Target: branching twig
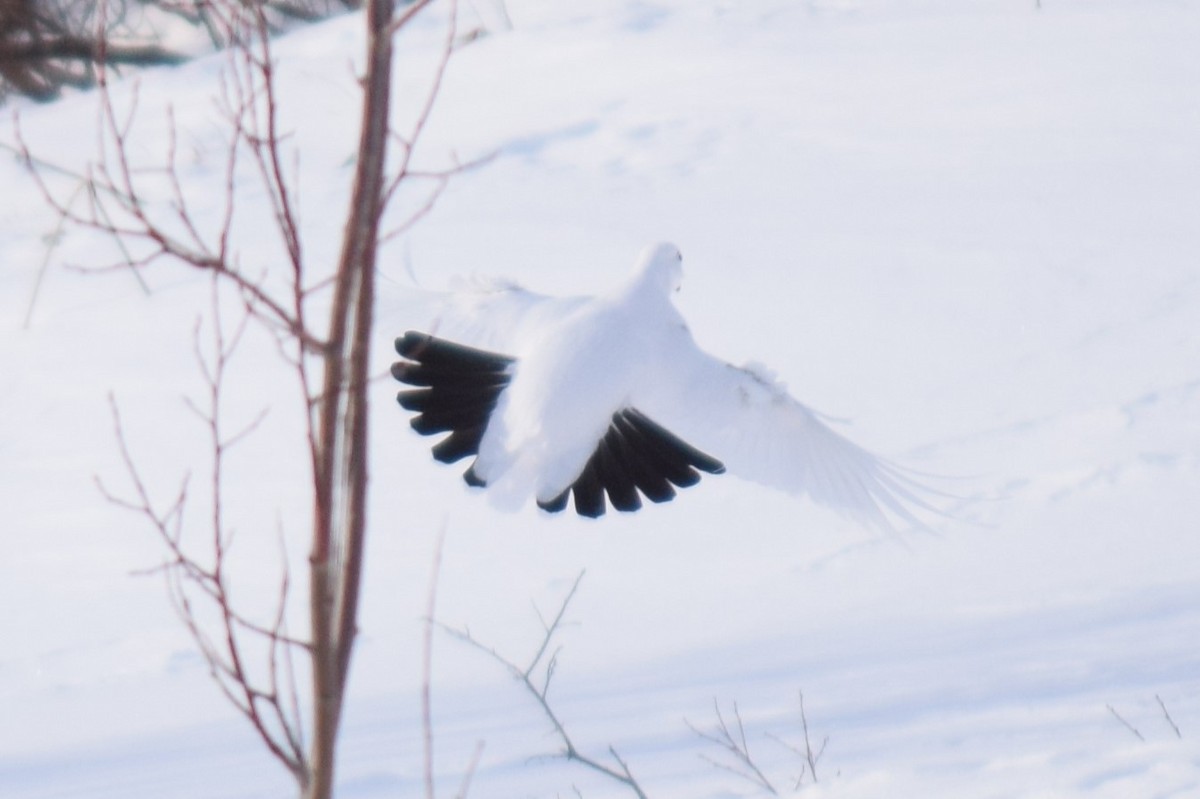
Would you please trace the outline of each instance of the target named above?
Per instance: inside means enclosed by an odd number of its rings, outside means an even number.
[[[102,483],[97,482],[105,498],[117,505],[138,513],[147,519],[167,549],[169,559],[152,571],[163,573],[173,607],[201,653],[219,689],[252,726],[272,754],[297,776],[304,770],[303,740],[291,668],[283,675],[278,669],[279,658],[288,659],[291,648],[308,649],[308,643],[292,639],[286,632],[284,612],[289,582],[285,566],[276,612],[269,626],[254,622],[237,609],[232,602],[226,578],[227,541],[224,526],[217,520],[212,532],[211,565],[206,565],[186,547],[183,537],[183,518],[189,480],[185,477],[174,500],[163,511],[157,510],[130,450],[116,400],[109,396],[118,451],[133,488],[133,499],[116,496]],[[246,666],[243,633],[263,642],[271,654],[266,682],[260,686]],[[201,623],[195,599],[202,598],[216,610],[221,621],[218,637],[212,636]],[[218,358],[219,365],[212,374],[212,401],[218,403],[224,370],[223,360]],[[214,463],[220,463],[224,447],[219,440],[220,429],[214,421],[211,426]],[[218,475],[213,491],[221,491]],[[219,509],[219,499],[212,504]]]
[[[97,151],[91,164],[75,169],[47,163],[34,155],[16,118],[15,149],[45,202],[65,225],[97,233],[115,249],[107,262],[101,255],[89,269],[141,275],[160,261],[174,262],[211,277],[213,295],[207,314],[209,339],[195,344],[206,397],[188,405],[208,433],[208,536],[184,539],[184,511],[190,483],[187,477],[165,508],[155,503],[131,454],[114,400],[112,411],[120,455],[133,488],[128,496],[99,487],[110,501],[145,517],[165,546],[164,562],[150,571],[165,576],[169,598],[223,694],[250,723],[272,754],[295,776],[304,799],[329,799],[333,793],[336,744],[354,644],[367,529],[368,389],[376,268],[381,220],[400,185],[434,186],[400,227],[402,231],[424,215],[455,168],[434,174],[413,169],[413,152],[431,114],[453,46],[454,14],[430,89],[418,99],[414,124],[403,139],[390,127],[393,37],[433,0],[419,0],[400,9],[394,0],[364,0],[367,43],[360,136],[340,255],[333,270],[306,271],[296,178],[284,169],[299,158],[282,124],[271,38],[278,14],[304,14],[310,0],[168,0],[168,4],[208,27],[215,40],[231,45],[216,104],[226,129],[217,188],[190,186],[180,162],[180,138],[173,110],[166,111],[165,132],[151,143],[163,148],[158,163],[147,166],[138,122],[140,96],[135,83],[118,103],[102,48],[96,55]],[[251,321],[269,332],[296,374],[304,407],[313,521],[308,576],[309,639],[290,636],[285,615],[291,583],[285,555],[276,608],[267,621],[257,620],[232,601],[228,573],[233,528],[225,501],[228,453],[256,430],[264,414],[231,429],[220,407],[229,364]],[[253,196],[265,196],[282,257],[254,261],[282,264],[279,274],[241,261],[236,222],[248,203],[241,201],[246,167],[250,167]],[[291,658],[301,651],[311,664],[310,724],[305,728]],[[320,314],[307,308],[315,292],[323,292]],[[97,6],[102,31],[108,3]],[[217,208],[209,217],[199,210],[207,204]],[[67,192],[59,181],[64,176],[74,182]]]
[[[27,167],[46,204],[62,219],[78,227],[102,233],[121,247],[122,260],[93,268],[89,271],[131,270],[137,273],[163,258],[217,275],[238,288],[261,321],[285,330],[311,352],[322,352],[325,344],[305,327],[303,317],[270,293],[259,276],[248,274],[239,266],[229,244],[233,229],[234,188],[232,176],[240,150],[280,149],[282,139],[275,129],[263,135],[250,123],[262,113],[274,117],[273,94],[260,88],[271,79],[271,73],[236,73],[230,79],[238,85],[237,107],[228,112],[232,127],[225,172],[225,209],[215,248],[206,243],[198,229],[183,188],[175,158],[176,124],[168,110],[165,165],[156,170],[141,170],[130,161],[132,129],[138,106],[138,90],[131,90],[129,108],[119,115],[102,66],[99,70],[100,116],[98,158],[84,173],[57,166],[54,171],[69,176],[87,188],[81,208],[76,191],[63,200],[44,179],[42,162],[34,157],[21,129],[19,117],[13,121],[17,153]],[[162,177],[168,186],[167,219],[159,216],[146,199],[145,177]],[[273,201],[277,198],[278,188],[268,185]],[[139,246],[136,256],[128,247],[131,243]],[[168,219],[180,229],[178,234],[168,224]],[[270,64],[270,57],[259,57],[260,62]],[[260,110],[266,96],[267,110]]]
[[[556,655],[551,656],[543,668],[544,673],[539,685],[535,680],[535,673],[561,626],[567,609],[579,586],[585,572],[581,570],[549,625],[543,621],[544,635],[535,653],[526,666],[522,666],[500,654],[497,650],[480,642],[467,629],[458,629],[439,624],[449,634],[487,655],[506,669],[534,699],[553,728],[563,748],[559,756],[569,761],[574,761],[627,787],[640,799],[646,799],[646,795],[634,776],[628,764],[611,745],[608,750],[616,766],[606,764],[580,751],[548,699],[550,681],[557,662]]]
[[[384,189],[384,203],[390,203],[402,185],[426,184],[423,197],[402,221],[380,235],[380,245],[386,244],[405,233],[429,213],[451,179],[457,175],[485,164],[493,158],[492,154],[463,163],[456,161],[448,168],[434,170],[417,170],[413,166],[415,148],[431,116],[435,102],[440,93],[451,56],[455,53],[458,10],[457,0],[451,0],[448,8],[446,30],[430,84],[423,97],[414,124],[405,135],[391,131],[391,139],[398,150],[399,161]],[[399,15],[393,25],[397,30],[429,4],[432,0],[417,0]]]
[[[799,698],[800,712],[804,742],[804,749],[802,750],[788,743],[778,736],[771,733],[766,733],[769,737],[803,758],[804,762],[800,773],[794,782],[794,788],[799,789],[803,781],[806,770],[812,777],[814,783],[819,782],[816,767],[824,752],[829,740],[828,735],[823,738],[819,748],[815,752],[812,746],[808,721],[804,703],[803,691],[799,691]]]
[[[719,769],[727,771],[753,783],[774,795],[778,795],[778,791],[755,763],[749,749],[743,722],[737,704],[733,702],[733,716],[737,727],[733,730],[725,719],[718,701],[714,699],[714,707],[717,720],[717,731],[712,733],[701,730],[689,721],[684,720],[688,727],[699,737],[716,745],[726,752],[739,765],[731,765],[700,753],[702,759]]]

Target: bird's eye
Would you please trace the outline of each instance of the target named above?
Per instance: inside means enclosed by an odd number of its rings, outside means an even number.
[[[676,253],[676,257],[677,261],[682,261],[682,255],[681,251],[677,251]]]

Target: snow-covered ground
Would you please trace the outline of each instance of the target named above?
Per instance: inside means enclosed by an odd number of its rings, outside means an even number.
[[[680,306],[702,346],[733,361],[762,360],[816,409],[854,420],[845,430],[864,445],[919,470],[957,477],[938,483],[960,497],[934,531],[882,537],[792,498],[728,477],[707,479],[672,503],[598,521],[497,512],[431,459],[381,378],[374,393],[373,513],[362,631],[342,752],[342,797],[420,796],[420,639],[435,540],[446,536],[437,616],[520,661],[534,652],[547,614],[586,569],[563,631],[551,696],[581,749],[601,759],[615,746],[651,797],[732,797],[762,792],[704,760],[722,754],[698,736],[737,703],[756,762],[781,793],[792,793],[802,760],[772,736],[802,747],[801,690],[813,745],[829,742],[799,794],[817,797],[1180,797],[1200,795],[1200,48],[1200,5],[1167,0],[857,0],[509,1],[513,30],[478,38],[455,55],[423,153],[429,165],[497,153],[486,165],[457,177],[427,219],[386,252],[375,363],[385,373],[392,337],[422,320],[412,288],[441,289],[457,274],[502,274],[552,294],[595,291],[623,275],[644,243],[669,238],[686,256]],[[99,245],[78,231],[62,238],[25,324],[53,220],[13,158],[0,158],[0,488],[5,556],[0,561],[0,779],[2,797],[261,797],[289,795],[289,782],[221,699],[167,605],[159,578],[130,575],[162,559],[151,530],[104,500],[93,480],[126,490],[106,396],[112,392],[152,489],[164,499],[203,452],[203,433],[181,399],[203,390],[191,353],[192,326],[209,299],[206,279],[170,268],[151,275],[151,297],[128,274],[80,275],[64,265],[96,263]],[[434,647],[437,766],[450,796],[479,741],[485,742],[471,796],[628,796],[627,790],[576,765],[536,758],[559,748],[537,706],[488,658],[443,634]],[[308,255],[315,264],[335,256],[354,130],[360,19],[350,16],[297,32],[278,42],[285,121],[296,133]],[[251,340],[238,365],[234,415],[271,404],[271,415],[233,461],[238,584],[251,604],[274,596],[281,524],[293,558],[302,559],[305,503],[297,488],[289,378],[268,344]],[[146,158],[162,150],[162,102],[175,104],[189,180],[219,186],[219,127],[211,100],[221,57],[139,75]],[[46,107],[18,104],[26,138],[45,159],[78,164],[92,152],[95,98],[85,93]],[[402,40],[401,97],[422,87],[442,28],[434,15]],[[244,206],[243,260],[271,264],[275,241],[256,233],[262,202]]]

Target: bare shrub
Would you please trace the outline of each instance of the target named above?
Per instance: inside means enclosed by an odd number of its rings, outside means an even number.
[[[608,763],[582,751],[576,744],[550,698],[550,688],[557,669],[559,648],[554,640],[560,631],[568,608],[584,576],[582,571],[576,578],[551,620],[542,619],[543,636],[534,654],[522,665],[500,654],[498,650],[479,641],[466,629],[442,627],[451,635],[486,655],[504,668],[536,703],[551,726],[561,747],[558,756],[568,761],[577,763],[622,785],[640,799],[647,799],[645,792],[633,774],[628,763],[611,744],[607,749],[612,762]]]
[[[224,695],[250,723],[272,755],[294,776],[304,799],[328,799],[334,783],[335,753],[355,638],[367,530],[368,383],[377,253],[383,237],[400,234],[423,215],[461,165],[441,171],[417,170],[411,161],[441,84],[441,76],[454,48],[456,7],[449,3],[444,41],[425,95],[408,99],[418,109],[409,130],[391,129],[393,38],[433,1],[418,0],[398,10],[393,0],[369,0],[364,16],[367,33],[358,146],[340,253],[333,270],[311,267],[304,248],[294,175],[286,168],[299,157],[281,121],[272,39],[275,5],[212,0],[196,5],[231,49],[221,86],[215,91],[227,131],[215,230],[195,207],[178,154],[176,123],[169,110],[164,162],[147,166],[135,143],[139,115],[136,89],[127,103],[116,101],[104,56],[89,63],[98,87],[97,157],[76,173],[38,158],[17,128],[17,150],[45,199],[66,225],[97,232],[120,256],[96,268],[139,274],[163,264],[180,264],[212,278],[211,310],[196,332],[195,353],[207,394],[192,406],[209,439],[207,534],[188,536],[183,511],[190,498],[188,480],[166,500],[152,496],[127,439],[117,403],[112,402],[117,444],[131,487],[122,493],[103,486],[108,498],[145,518],[165,547],[162,566],[172,602]],[[223,418],[221,399],[231,378],[228,366],[250,325],[269,332],[294,378],[304,422],[293,434],[307,453],[307,490],[312,509],[307,578],[308,634],[295,634],[287,618],[287,598],[297,582],[283,565],[275,612],[264,621],[237,604],[228,571],[232,528],[226,515],[227,455],[256,430],[257,416],[238,428]],[[237,217],[251,199],[266,196],[279,248],[273,270],[246,266],[240,256]],[[390,231],[380,231],[385,210],[403,185],[412,207]],[[25,0],[2,0],[4,9],[26,12]],[[239,180],[247,168],[257,181]],[[300,671],[312,676],[302,689]],[[75,184],[63,191],[64,174]]]

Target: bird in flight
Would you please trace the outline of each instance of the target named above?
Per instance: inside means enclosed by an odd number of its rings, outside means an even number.
[[[503,282],[455,295],[455,311],[478,326],[464,338],[488,341],[495,346],[479,347],[413,330],[395,340],[400,359],[392,367],[393,376],[408,387],[397,395],[400,406],[415,413],[410,425],[421,435],[449,434],[432,447],[434,459],[447,463],[474,458],[462,477],[469,485],[485,488],[499,506],[518,507],[531,496],[544,511],[562,512],[572,500],[576,513],[592,518],[604,515],[609,502],[617,511],[637,511],[643,498],[664,503],[706,475],[728,473],[796,494],[889,530],[892,517],[919,525],[911,510],[928,507],[920,486],[904,470],[872,454],[835,431],[760,366],[733,366],[699,349],[672,299],[682,280],[682,255],[676,246],[662,242],[643,251],[630,277],[607,293],[591,297],[549,298]]]

